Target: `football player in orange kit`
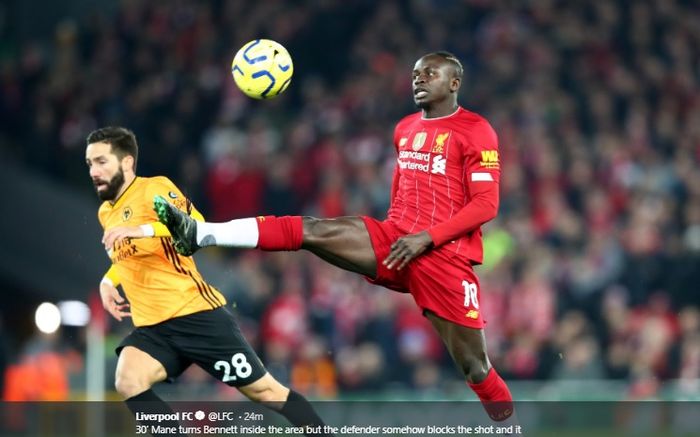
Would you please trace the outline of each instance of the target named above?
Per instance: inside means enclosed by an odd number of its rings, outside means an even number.
[[[99,209],[99,220],[105,231],[101,240],[113,264],[99,285],[103,307],[118,321],[131,315],[135,328],[121,343],[116,350],[119,357],[114,385],[133,413],[172,413],[171,408],[150,389],[155,383],[178,376],[191,364],[197,364],[217,379],[238,389],[251,400],[263,403],[284,416],[295,426],[324,425],[305,397],[283,385],[270,375],[242,334],[222,294],[203,279],[191,257],[179,255],[173,247],[168,229],[159,223],[152,206],[154,195],[160,195],[195,219],[203,220],[202,216],[167,177],[142,177],[135,175],[139,147],[132,131],[122,127],[104,127],[89,134],[87,138],[86,161],[90,176],[100,199],[104,201]],[[177,423],[161,423],[161,428],[178,429]],[[128,304],[117,289],[118,285],[122,285]]]

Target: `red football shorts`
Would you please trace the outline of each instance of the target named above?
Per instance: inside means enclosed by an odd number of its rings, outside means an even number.
[[[395,268],[390,271],[382,262],[390,252],[391,244],[399,238],[405,235],[392,223],[364,216],[363,220],[369,233],[377,261],[377,278],[366,278],[369,282],[398,291],[411,293],[418,306],[423,310],[428,310],[442,318],[463,326],[479,329],[483,328],[485,323],[482,317],[480,307],[480,289],[479,282],[470,262],[466,259],[443,247],[427,251],[398,272]]]

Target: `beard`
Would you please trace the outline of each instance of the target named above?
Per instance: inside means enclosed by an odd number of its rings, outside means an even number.
[[[120,167],[118,171],[107,184],[107,187],[101,191],[97,190],[97,194],[99,198],[103,201],[111,201],[115,200],[118,193],[123,185],[125,180],[123,171]]]
[[[426,109],[430,107],[431,105],[431,103],[423,100],[424,101],[415,101],[414,99],[414,103],[417,108],[422,109]]]

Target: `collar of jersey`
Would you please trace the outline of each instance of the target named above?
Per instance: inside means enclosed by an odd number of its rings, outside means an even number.
[[[428,121],[438,120],[448,118],[453,116],[457,114],[462,109],[461,106],[457,106],[459,107],[452,113],[451,114],[439,117],[429,118],[424,118],[422,114],[421,115],[421,120]]]
[[[126,195],[129,191],[135,184],[135,183],[139,178],[140,177],[136,176],[119,198],[114,202],[111,206],[113,209],[117,207],[120,202]]]

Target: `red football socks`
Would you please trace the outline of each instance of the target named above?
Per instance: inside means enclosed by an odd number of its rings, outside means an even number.
[[[513,405],[511,393],[503,380],[493,368],[491,368],[485,380],[480,383],[468,383],[469,387],[475,392],[481,401],[488,415],[495,421],[503,421],[510,417],[513,413]]]
[[[285,216],[281,217],[269,216],[260,216],[256,218],[259,232],[258,245],[258,249],[269,251],[292,251],[301,249],[303,237],[303,225],[301,216]]]

